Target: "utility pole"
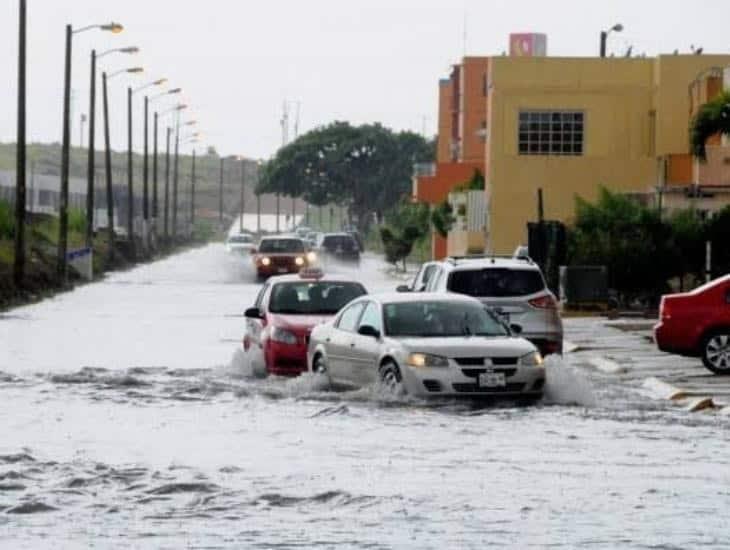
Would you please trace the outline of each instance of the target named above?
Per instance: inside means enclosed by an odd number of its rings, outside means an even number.
[[[18,99],[17,132],[16,173],[15,222],[14,260],[14,284],[18,287],[23,283],[25,272],[25,227],[26,205],[26,49],[27,11],[26,0],[20,0],[19,7],[19,42],[18,65]]]
[[[86,209],[86,237],[85,242],[86,246],[93,249],[93,240],[94,226],[93,228],[95,201],[94,199],[95,189],[95,117],[96,95],[96,50],[92,50],[91,55],[90,96],[89,115],[89,131],[87,169],[87,186]]]
[[[112,170],[109,121],[108,96],[107,83],[107,73],[103,72],[102,76],[103,90],[104,133],[105,145],[106,195],[107,210],[108,238],[108,251],[109,261],[112,261],[114,257],[114,247],[115,243],[114,232],[114,202],[113,193]]]
[[[60,284],[65,285],[67,278],[67,262],[66,258],[68,239],[68,209],[70,146],[70,128],[71,124],[70,117],[71,73],[72,28],[70,24],[65,29],[66,36],[64,74],[63,119],[63,130],[61,160],[61,186],[59,202],[59,232],[57,262],[57,274]]]
[[[153,133],[154,131],[153,142],[153,181],[152,204],[152,211],[153,229],[156,234],[156,228],[158,217],[158,112],[154,112],[154,116]]]

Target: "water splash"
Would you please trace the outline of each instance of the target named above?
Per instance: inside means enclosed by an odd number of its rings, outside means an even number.
[[[566,365],[562,358],[550,356],[545,361],[547,380],[544,392],[544,402],[548,404],[593,407],[597,406],[597,399],[590,381],[573,367]]]

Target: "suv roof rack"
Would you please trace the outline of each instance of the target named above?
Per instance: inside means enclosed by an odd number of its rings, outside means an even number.
[[[506,259],[525,262],[529,264],[534,264],[533,260],[528,256],[499,255],[479,254],[475,255],[449,256],[445,261],[455,264],[463,260],[479,260],[481,259],[494,261],[498,259]]]

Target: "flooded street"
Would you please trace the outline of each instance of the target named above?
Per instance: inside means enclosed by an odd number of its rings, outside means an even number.
[[[210,245],[88,285],[56,298],[0,315],[0,547],[5,548],[465,548],[728,548],[730,533],[723,511],[730,506],[730,417],[693,415],[642,395],[640,382],[617,381],[586,367],[573,357],[549,361],[548,390],[544,402],[532,407],[395,400],[370,389],[353,392],[326,392],[317,377],[257,380],[250,378],[237,353],[244,330],[243,310],[252,304],[259,288],[251,271],[219,245]],[[370,291],[391,290],[396,284],[378,258],[366,257],[356,275]],[[568,338],[579,332],[583,345],[601,345],[600,336],[577,321],[566,324]]]

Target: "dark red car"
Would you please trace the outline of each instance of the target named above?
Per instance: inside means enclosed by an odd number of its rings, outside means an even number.
[[[701,357],[705,366],[714,373],[730,375],[730,274],[697,288],[693,292],[663,296],[661,303],[659,323],[654,328],[655,340],[660,350],[671,353],[694,357]]]
[[[312,265],[316,260],[316,256],[309,248],[302,239],[295,237],[278,237],[266,237],[261,240],[256,250],[252,251],[254,265],[258,278],[263,279],[273,275],[292,273],[297,273],[303,269]]]
[[[311,331],[315,326],[332,318],[344,305],[367,292],[360,283],[343,277],[327,276],[316,270],[305,270],[299,275],[289,275],[273,277],[267,281],[261,290],[254,305],[245,312],[247,328],[243,343],[246,360],[254,373],[259,375],[270,374],[288,376],[295,376],[307,371],[307,348]]]

